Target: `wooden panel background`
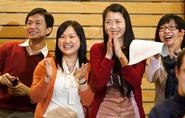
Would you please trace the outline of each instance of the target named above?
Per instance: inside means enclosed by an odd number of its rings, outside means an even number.
[[[36,7],[42,7],[46,9],[53,14],[54,18],[55,18],[54,29],[52,33],[48,38],[47,42],[48,42],[49,49],[53,52],[55,48],[55,44],[56,32],[58,26],[64,21],[70,19],[79,21],[83,26],[86,34],[88,47],[87,54],[89,58],[89,49],[93,44],[98,42],[102,42],[102,12],[106,6],[116,2],[121,4],[125,6],[130,14],[133,27],[135,35],[137,39],[153,40],[156,26],[161,16],[168,13],[173,13],[178,15],[184,18],[185,16],[185,5],[184,0],[87,0],[61,1],[57,0],[53,1],[47,0],[0,0],[0,45],[5,42],[16,41],[22,41],[26,39],[25,32],[25,24],[24,24],[27,13],[31,10]],[[147,116],[154,103],[155,89],[154,84],[148,83],[144,75],[142,84],[143,102],[144,108]]]

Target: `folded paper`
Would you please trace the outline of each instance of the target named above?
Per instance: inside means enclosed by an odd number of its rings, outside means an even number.
[[[143,40],[136,39],[132,41],[130,45],[129,52],[129,64],[127,65],[132,65],[142,61],[152,56],[160,53],[163,57],[164,56],[168,55],[168,49],[166,45],[164,43],[151,41]]]

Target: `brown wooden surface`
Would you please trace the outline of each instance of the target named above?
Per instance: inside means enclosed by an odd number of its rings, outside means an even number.
[[[56,33],[57,28],[63,21],[68,20],[77,20],[83,25],[87,39],[87,55],[89,59],[89,50],[91,46],[95,43],[102,42],[102,13],[105,7],[116,1],[121,4],[125,6],[130,14],[134,32],[136,38],[141,39],[152,40],[154,39],[155,29],[159,19],[165,14],[169,13],[173,13],[185,18],[185,10],[185,5],[184,0],[123,0],[90,0],[85,2],[75,1],[77,2],[71,1],[66,2],[64,1],[54,1],[46,0],[48,1],[40,0],[31,0],[27,1],[23,0],[0,0],[0,45],[5,42],[16,41],[24,41],[26,37],[25,32],[25,28],[24,24],[27,13],[31,10],[36,7],[42,7],[46,9],[53,14],[55,19],[54,28],[52,34],[48,37],[47,42],[50,51],[54,54]],[[144,75],[142,82],[142,92],[144,109],[147,116],[154,104],[155,91],[155,87],[153,83],[149,83]]]
[[[47,9],[48,11],[55,12],[76,13],[102,13],[102,12],[106,6],[110,5],[113,2],[77,2],[71,1],[73,2],[51,1],[19,1],[9,0],[5,1],[5,0],[2,2],[0,2],[0,12],[28,12],[32,9],[36,7],[41,7],[41,6]],[[129,13],[135,13],[133,14],[142,13],[148,14],[155,13],[161,14],[168,13],[175,13],[180,14],[184,13],[184,3],[183,1],[175,2],[165,2],[162,4],[163,2],[141,2],[137,1],[139,2],[118,2],[123,5],[128,9]]]
[[[0,38],[4,38],[2,39],[9,38],[26,38],[25,31],[25,27],[23,26],[0,26]],[[155,28],[151,27],[135,27],[133,28],[135,35],[136,38],[147,39],[154,39]],[[102,27],[84,27],[85,35],[86,33],[86,38],[91,39],[98,39],[96,38],[102,39],[103,37]],[[54,26],[53,31],[48,38],[52,38],[55,39],[56,37],[56,32],[58,27],[56,26]]]

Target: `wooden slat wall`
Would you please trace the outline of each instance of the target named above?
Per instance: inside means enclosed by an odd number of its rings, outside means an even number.
[[[51,35],[49,36],[47,41],[49,46],[50,51],[54,51],[55,45],[56,31],[58,26],[64,21],[70,19],[79,21],[83,25],[86,34],[88,47],[88,51],[93,44],[98,42],[102,42],[102,12],[106,6],[110,5],[111,3],[116,2],[121,4],[125,6],[130,14],[133,27],[136,38],[150,40],[154,39],[155,28],[161,16],[168,13],[173,13],[178,15],[184,18],[185,16],[185,5],[184,0],[86,0],[86,2],[81,2],[84,0],[74,1],[55,1],[31,0],[27,1],[23,0],[0,0],[0,45],[5,42],[14,41],[22,41],[26,38],[25,33],[25,23],[24,25],[26,14],[31,10],[36,7],[42,7],[46,9],[54,15],[55,20],[54,29]],[[154,103],[155,89],[154,84],[148,83],[144,75],[142,84],[143,102],[146,115],[148,114]],[[89,52],[87,52],[88,58],[89,56]]]

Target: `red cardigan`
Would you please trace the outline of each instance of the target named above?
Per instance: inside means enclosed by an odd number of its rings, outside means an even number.
[[[90,63],[92,67],[93,73],[92,78],[94,82],[95,90],[96,90],[94,100],[91,107],[90,114],[90,118],[96,118],[96,115],[98,111],[99,107],[105,96],[106,92],[106,87],[107,83],[110,79],[111,73],[111,71],[114,65],[114,60],[110,60],[106,58],[105,57],[104,43],[99,43],[94,45],[93,45],[90,51]],[[141,84],[144,71],[145,71],[145,67],[146,61],[143,61],[139,63],[131,66],[126,66],[122,68],[121,69],[121,73],[129,83],[132,86],[133,90],[132,90],[135,97],[136,102],[138,107],[141,118],[145,118],[145,114],[143,109],[142,102]]]

